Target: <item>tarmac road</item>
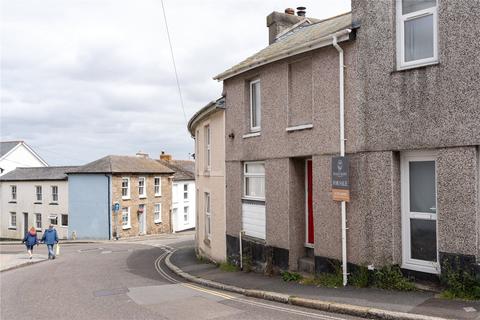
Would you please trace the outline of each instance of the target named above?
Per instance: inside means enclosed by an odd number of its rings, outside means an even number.
[[[62,254],[56,259],[0,273],[0,316],[1,320],[16,319],[158,319],[272,319],[278,320],[289,319],[322,319],[326,320],[359,319],[354,317],[333,314],[265,301],[210,289],[183,282],[169,271],[163,261],[167,251],[159,241],[154,248],[155,241],[150,241],[148,245],[137,242],[118,242],[62,245]],[[23,251],[23,246],[2,246],[2,252]],[[171,240],[169,244],[173,247],[181,247],[183,238],[177,241]]]

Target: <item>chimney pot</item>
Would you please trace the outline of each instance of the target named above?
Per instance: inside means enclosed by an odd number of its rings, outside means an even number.
[[[167,154],[163,151],[161,151],[160,158],[160,160],[170,161],[172,160],[172,156],[169,154]]]
[[[297,15],[303,17],[307,16],[306,15],[306,7],[297,7]]]
[[[142,152],[144,151],[140,151],[136,153],[136,156],[141,158],[145,158],[145,159],[149,158],[149,157],[148,153]]]

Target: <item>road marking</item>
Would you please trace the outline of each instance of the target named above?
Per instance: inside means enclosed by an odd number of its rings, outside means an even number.
[[[179,281],[168,275],[166,271],[162,268],[161,263],[169,253],[175,251],[175,249],[170,247],[167,249],[163,247],[159,247],[165,251],[156,259],[154,264],[155,268],[159,274],[167,280],[175,284],[179,284],[184,287],[190,288],[190,289],[202,292],[221,297],[227,300],[235,301],[240,303],[247,304],[268,309],[303,316],[319,319],[328,320],[345,320],[345,318],[342,318],[314,313],[295,309],[292,309],[275,305],[259,302],[237,297],[224,293],[204,288],[194,284],[186,283]]]

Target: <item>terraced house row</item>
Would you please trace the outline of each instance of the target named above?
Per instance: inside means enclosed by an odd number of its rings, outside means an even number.
[[[198,252],[215,259],[240,263],[243,256],[248,255],[258,270],[301,270],[319,273],[331,270],[333,261],[346,261],[350,270],[356,266],[365,266],[373,269],[388,265],[399,265],[407,274],[422,278],[435,278],[449,264],[479,273],[480,251],[480,120],[479,43],[476,38],[480,8],[468,1],[432,0],[419,1],[401,0],[370,1],[352,0],[352,11],[326,20],[307,18],[301,9],[297,14],[274,12],[267,17],[269,43],[265,48],[214,78],[223,82],[222,106],[224,130],[208,131],[209,122],[217,114],[205,107],[190,121],[189,128],[196,141],[198,159],[216,150],[205,147],[210,140],[223,139],[218,156],[225,165],[223,189],[211,194],[207,202],[198,206]],[[342,201],[333,201],[332,177],[334,157],[344,154],[348,169],[349,196]],[[205,241],[215,237],[222,238],[222,254],[213,255],[213,242]],[[213,230],[210,222],[215,215],[226,222],[222,227]],[[209,204],[215,197],[226,204],[212,211]],[[209,182],[197,182],[197,188],[210,188]],[[197,176],[205,170],[197,160]],[[200,231],[214,230],[216,234]]]

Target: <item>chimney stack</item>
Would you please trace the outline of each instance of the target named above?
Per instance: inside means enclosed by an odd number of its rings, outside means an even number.
[[[149,156],[148,153],[146,153],[142,151],[138,151],[136,154],[137,157],[144,158],[146,159],[150,157]]]
[[[301,17],[305,17],[306,15],[306,7],[297,7],[297,15]]]
[[[166,154],[165,151],[161,151],[160,158],[160,160],[170,161],[172,160],[172,156],[170,154]]]
[[[268,15],[266,19],[266,24],[269,30],[269,45],[275,42],[277,35],[301,21],[305,19],[305,16],[300,16],[300,11],[298,16],[294,14],[294,9],[290,8],[286,8],[284,13],[275,11]],[[302,12],[305,14],[305,11]]]

